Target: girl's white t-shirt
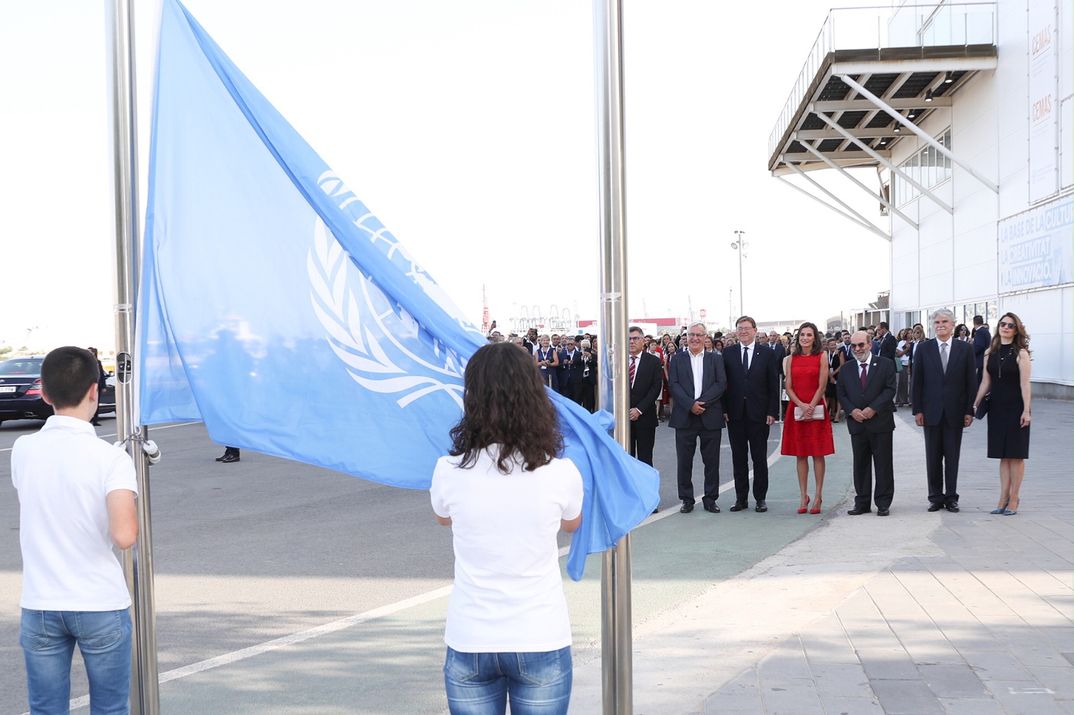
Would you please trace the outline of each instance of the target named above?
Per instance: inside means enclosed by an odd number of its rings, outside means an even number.
[[[509,461],[510,473],[499,472],[494,449],[482,451],[472,468],[458,468],[461,457],[443,456],[435,465],[430,492],[433,510],[438,516],[451,518],[455,561],[455,581],[449,604],[445,634],[445,644],[460,652],[545,652],[571,645],[570,625],[561,578],[557,539],[561,520],[574,520],[581,512],[583,489],[581,474],[571,461],[557,458],[531,472],[524,471],[519,460]]]

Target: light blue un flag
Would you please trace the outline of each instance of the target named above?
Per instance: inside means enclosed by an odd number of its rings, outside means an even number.
[[[141,421],[149,425],[182,420],[203,420],[213,441],[322,466],[388,485],[426,490],[435,461],[450,449],[449,429],[461,416],[463,373],[467,360],[485,341],[420,265],[253,86],[177,0],[163,2],[151,145],[148,209],[139,313],[139,385]],[[607,549],[649,514],[659,501],[657,472],[629,457],[588,412],[554,394],[567,446],[565,455],[577,464],[585,480],[584,524],[573,538],[567,567],[572,578],[581,579],[587,554]]]

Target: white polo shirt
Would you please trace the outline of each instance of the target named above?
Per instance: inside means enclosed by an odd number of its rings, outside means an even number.
[[[458,468],[461,457],[441,457],[435,467],[430,491],[433,510],[440,517],[450,517],[455,557],[455,582],[450,598],[444,639],[447,645],[460,652],[547,652],[571,645],[571,631],[561,577],[556,536],[562,520],[574,520],[581,512],[583,492],[582,476],[572,461],[558,458],[531,472],[524,471],[519,461],[512,461],[510,474],[501,473],[489,451],[482,451],[473,468]]]
[[[20,508],[20,541],[23,564],[23,583],[21,607],[34,610],[109,611],[128,608],[131,602],[121,566],[114,551],[109,531],[106,495],[113,490],[125,489],[138,493],[133,463],[124,451],[98,438],[92,426],[85,420],[53,414],[36,434],[20,436],[15,442],[11,453],[12,481],[18,493]]]

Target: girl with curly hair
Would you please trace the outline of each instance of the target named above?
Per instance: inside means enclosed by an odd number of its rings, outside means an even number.
[[[580,524],[583,490],[581,474],[572,462],[561,457],[563,442],[555,409],[532,357],[511,344],[491,344],[478,349],[467,364],[464,377],[463,416],[451,431],[452,449],[437,462],[432,478],[431,501],[437,522],[452,529],[455,563],[454,587],[450,598],[444,638],[447,648],[444,670],[447,697],[451,713],[504,713],[509,699],[512,713],[567,713],[572,683],[571,631],[559,568],[557,532],[574,532]]]

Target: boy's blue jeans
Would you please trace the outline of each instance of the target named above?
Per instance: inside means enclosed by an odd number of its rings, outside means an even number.
[[[129,698],[131,667],[131,621],[128,609],[113,611],[49,611],[22,609],[20,639],[25,659],[30,710],[33,715],[65,714],[69,712],[70,688],[70,672],[74,646],[78,644],[86,669],[90,693],[91,715],[126,715],[129,711]]]

